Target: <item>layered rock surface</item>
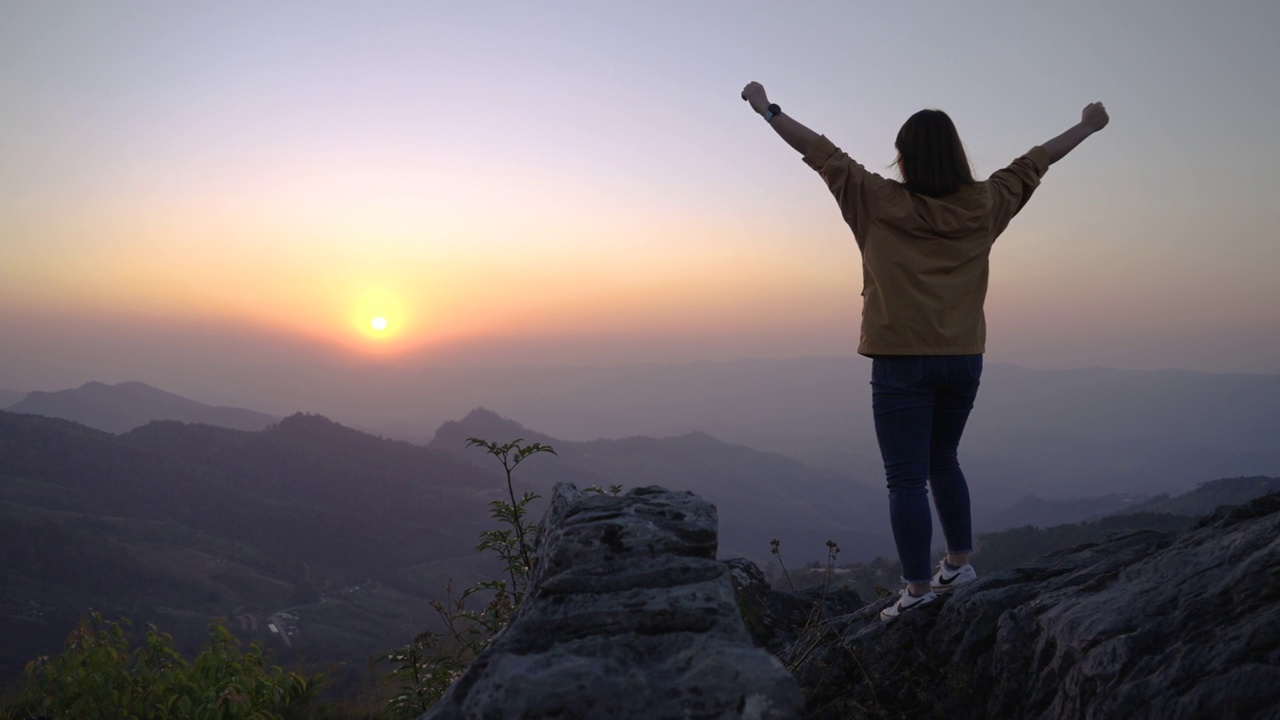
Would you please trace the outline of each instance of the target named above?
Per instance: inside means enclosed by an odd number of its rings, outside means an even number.
[[[1021,569],[989,575],[886,626],[876,617],[880,604],[811,627],[784,651],[807,694],[806,718],[893,717],[1002,718],[1280,718],[1280,494],[1272,494],[1240,507],[1223,509],[1182,534],[1132,533],[1051,554]]]
[[[537,559],[529,593],[513,620],[423,719],[475,718],[753,719],[768,720],[799,717],[803,699],[795,680],[772,654],[753,646],[736,604],[729,568],[716,560],[716,508],[694,495],[652,487],[635,489],[621,497],[585,495],[569,484],[556,485],[538,536]]]
[[[558,485],[540,532],[537,568],[530,593],[515,619],[425,718],[925,718],[1273,718],[1280,720],[1280,493],[1219,511],[1183,533],[1131,532],[1047,555],[1016,570],[992,573],[886,625],[877,618],[882,602],[860,607],[856,594],[833,590],[798,596],[770,590],[759,570],[747,561],[716,562],[715,508],[690,494],[643,487],[622,497],[584,496],[571,486]],[[750,625],[757,647],[752,648],[742,618]]]

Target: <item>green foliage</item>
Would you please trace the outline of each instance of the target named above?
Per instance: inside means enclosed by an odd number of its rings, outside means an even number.
[[[473,437],[467,439],[467,447],[482,447],[499,461],[504,468],[510,503],[497,500],[490,502],[491,517],[499,521],[504,528],[481,532],[481,542],[476,548],[478,552],[492,551],[505,562],[511,581],[510,591],[514,596],[514,604],[518,605],[523,596],[529,572],[532,568],[531,545],[527,539],[535,530],[535,525],[527,520],[527,505],[540,496],[526,491],[518,501],[515,497],[512,476],[515,467],[532,455],[544,452],[556,454],[550,445],[539,443],[521,445],[523,438],[499,445],[495,442]]]
[[[446,587],[446,600],[434,600],[429,604],[445,623],[445,632],[426,631],[418,635],[411,644],[382,654],[374,662],[390,664],[389,680],[394,688],[385,708],[389,719],[415,718],[432,706],[511,619],[525,596],[533,566],[532,538],[537,526],[529,520],[528,506],[538,495],[526,491],[518,500],[514,494],[513,471],[522,462],[533,455],[544,452],[556,454],[550,445],[539,443],[523,445],[523,438],[502,444],[477,438],[467,438],[467,447],[482,447],[500,462],[505,472],[509,501],[495,500],[490,503],[490,516],[499,523],[499,529],[482,531],[476,552],[491,553],[501,560],[508,580],[483,581],[467,588],[455,597],[452,585]],[[478,608],[471,607],[472,599],[484,603]]]
[[[269,665],[261,647],[251,642],[246,651],[220,620],[211,621],[209,645],[190,663],[173,646],[173,637],[149,625],[144,639],[135,649],[126,630],[131,626],[128,620],[107,621],[95,611],[68,636],[63,653],[56,657],[39,657],[26,665],[27,685],[5,713],[5,717],[17,719],[30,717],[102,719],[112,718],[218,720],[284,720],[304,717],[322,677],[307,678]]]
[[[391,719],[416,718],[432,706],[443,694],[452,682],[467,666],[461,659],[460,653],[445,648],[445,636],[429,631],[418,635],[411,644],[382,654],[375,658],[375,664],[388,663],[391,668],[387,678],[392,687],[392,695],[386,702],[384,709],[386,717]]]

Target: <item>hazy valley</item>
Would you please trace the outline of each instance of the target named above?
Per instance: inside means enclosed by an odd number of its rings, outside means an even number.
[[[564,441],[677,436],[700,431],[728,443],[779,453],[879,489],[882,471],[871,422],[868,360],[861,356],[603,367],[523,367],[408,370],[391,367],[256,366],[174,377],[156,389],[110,400],[124,388],[98,385],[73,391],[80,410],[63,412],[56,402],[72,402],[66,391],[25,395],[14,410],[63,417],[114,432],[122,426],[96,421],[103,412],[126,418],[135,426],[160,418],[254,429],[294,412],[316,413],[373,434],[426,445],[440,427],[482,406],[536,431]],[[1212,477],[1276,473],[1280,466],[1280,376],[1202,373],[1185,371],[1033,370],[1002,364],[990,364],[961,450],[980,514],[996,513],[1028,495],[1060,500],[1118,493],[1145,495],[1185,489]],[[260,425],[231,425],[216,413],[241,412]],[[199,399],[203,409],[182,405]]]
[[[426,601],[494,574],[495,567],[473,553],[478,532],[489,524],[487,502],[505,495],[500,468],[481,452],[465,448],[466,437],[551,443],[558,455],[540,455],[518,469],[516,487],[547,495],[553,482],[630,487],[652,484],[693,491],[718,506],[721,557],[746,556],[768,567],[770,539],[780,539],[787,562],[796,567],[826,557],[825,541],[835,539],[863,591],[895,580],[890,539],[864,379],[842,376],[857,359],[829,359],[595,369],[578,373],[550,369],[513,371],[500,382],[496,371],[413,384],[385,408],[435,418],[429,387],[447,408],[488,391],[488,399],[438,423],[430,432],[361,431],[375,425],[371,402],[318,401],[334,413],[274,415],[276,400],[253,409],[203,403],[137,382],[20,395],[0,416],[0,507],[4,573],[0,577],[0,633],[10,639],[0,660],[8,682],[34,653],[53,651],[81,614],[90,607],[158,623],[190,646],[199,642],[208,616],[227,616],[236,633],[274,646],[283,662],[318,662],[349,695],[365,678],[364,660],[437,623]],[[1122,513],[1146,513],[1143,527],[1181,527],[1190,522],[1150,514],[1192,516],[1272,490],[1279,484],[1266,476],[1208,483],[1217,478],[1280,475],[1280,456],[1273,439],[1280,412],[1280,378],[1263,376],[1077,371],[1053,373],[992,366],[963,451],[989,560],[1001,566],[1132,523],[1099,519]],[[1007,529],[1092,521],[1052,532]]]

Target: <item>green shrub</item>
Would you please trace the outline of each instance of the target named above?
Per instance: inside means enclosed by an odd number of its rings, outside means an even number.
[[[261,647],[252,642],[245,651],[220,619],[210,622],[210,644],[190,663],[174,649],[172,636],[149,625],[142,643],[133,648],[127,630],[131,625],[127,619],[108,621],[94,611],[67,638],[63,653],[55,657],[41,656],[26,665],[27,685],[4,714],[14,720],[36,717],[105,720],[117,718],[207,720],[288,720],[305,717],[321,676],[307,678],[269,665]]]

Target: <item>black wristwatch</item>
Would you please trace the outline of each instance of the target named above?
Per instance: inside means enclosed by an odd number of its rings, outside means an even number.
[[[780,106],[776,104],[770,104],[763,115],[764,120],[767,122],[771,122],[771,120],[782,112]]]

